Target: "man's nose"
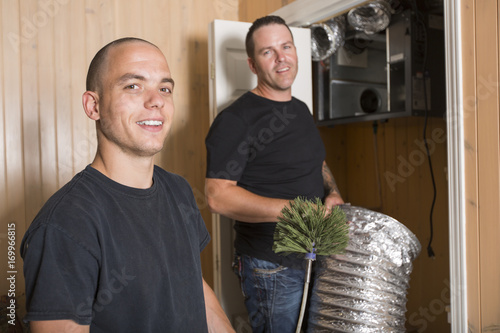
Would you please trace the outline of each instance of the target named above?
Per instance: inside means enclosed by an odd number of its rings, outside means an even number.
[[[276,54],[276,61],[279,62],[283,62],[285,58],[285,56],[283,52],[279,51],[277,51]]]
[[[146,108],[159,108],[163,107],[164,103],[164,100],[160,93],[160,91],[155,90],[151,90],[148,94],[145,103]]]

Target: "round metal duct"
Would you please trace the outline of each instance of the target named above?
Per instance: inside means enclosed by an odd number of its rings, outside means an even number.
[[[311,32],[311,45],[312,61],[322,61],[334,54],[344,41],[345,29],[345,20],[344,15],[330,20],[324,23],[314,24],[310,26]]]
[[[308,332],[344,332],[369,333],[405,332],[406,293],[409,286],[409,276],[412,270],[412,261],[420,254],[421,246],[415,235],[403,225],[389,216],[360,207],[344,205],[342,207],[350,224],[350,241],[345,254],[320,258],[316,264],[316,271],[313,288],[311,294],[308,327]]]
[[[367,34],[373,34],[386,29],[390,22],[391,18],[391,5],[385,0],[376,0],[365,5],[351,9],[347,15],[347,19],[350,25],[359,31],[363,31]]]

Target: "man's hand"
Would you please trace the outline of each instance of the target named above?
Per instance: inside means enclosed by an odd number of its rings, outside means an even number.
[[[328,214],[338,205],[344,204],[344,202],[341,196],[338,192],[334,191],[332,191],[325,197],[324,204],[326,208],[326,213]]]

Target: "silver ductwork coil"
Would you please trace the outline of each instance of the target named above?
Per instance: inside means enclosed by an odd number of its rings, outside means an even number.
[[[389,216],[360,207],[344,205],[342,207],[350,224],[350,241],[345,254],[321,258],[316,263],[316,272],[310,300],[308,328],[307,332],[352,332],[361,333],[366,332],[375,333],[405,332],[406,297],[413,260],[417,257],[421,250],[421,246],[415,235],[402,224]]]
[[[390,3],[386,0],[374,0],[362,6],[351,9],[347,15],[347,19],[350,25],[359,31],[361,31],[367,34],[373,34],[385,30],[390,23],[392,11]]]
[[[344,16],[340,16],[323,23],[312,24],[310,27],[311,33],[311,55],[313,61],[321,61],[327,59],[339,49],[344,43],[346,25]]]

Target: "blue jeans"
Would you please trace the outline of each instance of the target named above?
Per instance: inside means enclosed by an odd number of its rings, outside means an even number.
[[[250,323],[252,327],[253,333],[291,333],[295,332],[299,316],[303,292],[305,271],[300,269],[294,269],[282,266],[274,263],[244,255],[236,255],[234,268],[240,278],[242,291],[245,298],[245,303],[249,316]]]

